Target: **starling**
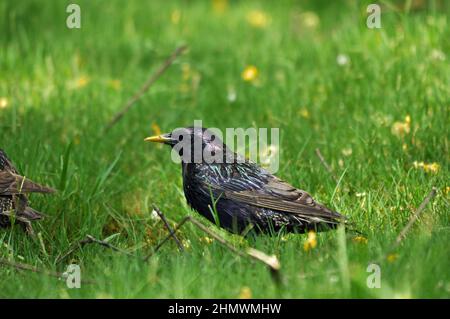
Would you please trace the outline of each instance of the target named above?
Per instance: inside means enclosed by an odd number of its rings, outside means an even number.
[[[345,220],[344,216],[318,203],[305,191],[294,187],[278,178],[262,168],[230,150],[221,140],[207,129],[190,127],[175,130],[170,133],[146,138],[145,141],[163,143],[169,145],[181,157],[183,188],[186,199],[189,206],[211,221],[233,233],[242,234],[253,228],[256,233],[274,234],[282,230],[289,232],[302,233],[312,230],[321,231],[334,228]],[[208,151],[212,155],[219,155],[220,161],[195,160],[195,145],[201,145],[202,152]],[[183,139],[188,147],[178,147]]]
[[[4,151],[0,149],[0,228],[5,228],[10,226],[12,220],[17,221],[28,233],[32,234],[33,232],[31,225],[31,221],[40,219],[43,214],[28,206],[28,199],[26,195],[28,193],[51,193],[55,190],[35,183],[25,177],[21,176],[8,158]]]

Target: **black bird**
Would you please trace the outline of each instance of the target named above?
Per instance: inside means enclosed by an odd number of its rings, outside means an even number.
[[[345,220],[344,216],[318,203],[305,191],[296,188],[278,178],[267,171],[230,150],[220,139],[207,129],[190,127],[175,130],[171,133],[145,138],[146,141],[163,143],[171,146],[181,157],[184,193],[187,201],[191,207],[209,220],[234,233],[241,233],[253,226],[255,232],[272,233],[282,230],[301,233],[311,230],[321,231],[335,227]],[[195,161],[195,143],[201,146],[201,151],[206,151],[221,158],[223,163],[212,163],[203,159]],[[184,140],[189,147],[180,149],[180,141]]]
[[[0,228],[5,228],[11,226],[11,220],[14,220],[21,224],[28,233],[33,234],[33,230],[31,226],[31,221],[41,219],[42,213],[39,212],[28,206],[28,199],[26,195],[28,193],[51,193],[55,191],[51,188],[40,185],[20,175],[12,163],[8,158],[4,151],[0,149]]]

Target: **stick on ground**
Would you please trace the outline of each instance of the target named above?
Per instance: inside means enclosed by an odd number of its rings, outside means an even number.
[[[126,251],[112,245],[106,241],[102,240],[100,240],[90,235],[87,235],[84,239],[76,243],[62,256],[58,258],[57,257],[56,263],[58,263],[65,259],[75,251],[81,247],[87,244],[97,244],[110,249],[117,252],[125,254],[129,256],[134,256],[134,255]]]
[[[270,256],[260,251],[250,247],[247,251],[242,251],[236,248],[230,243],[226,240],[217,234],[210,230],[204,225],[195,219],[189,216],[187,216],[181,220],[179,224],[171,231],[169,235],[164,238],[154,249],[152,253],[145,257],[144,260],[146,261],[158,251],[172,236],[179,229],[187,222],[189,221],[193,224],[198,228],[212,237],[225,247],[234,253],[242,257],[250,258],[253,260],[264,263],[270,270],[276,281],[280,282],[280,276],[279,272],[281,267],[279,262],[276,256]]]
[[[428,204],[436,195],[436,188],[432,187],[431,191],[428,194],[414,213],[413,213],[405,227],[400,232],[392,246],[388,251],[388,252],[384,254],[382,258],[384,259],[398,247],[402,241],[406,236],[412,226],[417,220],[424,210],[425,208]]]
[[[180,251],[184,251],[183,245],[182,245],[180,241],[177,237],[175,232],[173,232],[173,231],[165,216],[156,205],[153,205],[153,207],[156,212],[163,222],[176,243]]]
[[[325,168],[327,171],[332,177],[336,183],[339,183],[339,179],[337,177],[334,173],[332,169],[326,161],[321,152],[319,148],[316,148],[315,152],[322,164]]]
[[[428,204],[436,195],[436,188],[434,187],[433,186],[431,190],[415,212],[411,217],[409,221],[399,234],[395,241],[394,248],[400,244],[401,242],[406,236],[412,226],[423,212],[425,208]]]
[[[44,274],[48,276],[53,277],[60,279],[65,277],[64,273],[54,272],[49,271],[42,269],[26,264],[15,262],[10,261],[2,258],[0,258],[0,265],[3,265],[20,270],[28,271],[36,273]],[[83,280],[82,278],[81,283],[88,284],[93,284],[94,282],[95,281],[87,280]]]
[[[111,127],[115,125],[132,107],[156,81],[172,64],[178,56],[184,52],[188,47],[184,45],[179,47],[173,52],[171,56],[167,58],[163,64],[158,68],[156,72],[152,74],[140,89],[140,90],[135,93],[126,103],[123,107],[112,119],[105,128],[104,132],[108,131]]]

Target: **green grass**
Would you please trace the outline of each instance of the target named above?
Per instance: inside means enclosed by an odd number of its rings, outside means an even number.
[[[0,97],[6,98],[8,105],[0,110],[1,145],[25,176],[59,189],[55,196],[31,196],[33,206],[49,215],[33,227],[43,240],[28,238],[18,227],[0,231],[0,257],[61,273],[70,261],[81,264],[83,278],[97,281],[80,289],[67,289],[64,282],[42,275],[0,266],[0,297],[94,298],[99,297],[151,298],[158,297],[238,297],[243,286],[250,287],[254,298],[290,298],[345,297],[368,298],[411,298],[450,297],[449,209],[448,178],[449,167],[448,138],[450,91],[450,52],[449,3],[442,1],[405,2],[382,2],[382,30],[369,30],[365,25],[367,3],[346,1],[267,2],[231,1],[223,13],[216,12],[209,1],[147,1],[80,1],[83,28],[71,31],[65,27],[66,1],[0,1]],[[180,166],[171,162],[169,150],[142,142],[152,132],[151,123],[156,123],[164,131],[192,124],[198,118],[208,127],[279,127],[281,136],[279,177],[309,192],[320,201],[349,216],[367,238],[367,244],[354,242],[354,234],[319,233],[317,247],[307,253],[303,249],[306,234],[244,240],[208,225],[239,247],[253,246],[280,258],[284,283],[277,287],[265,267],[234,255],[217,243],[205,244],[204,234],[189,224],[179,234],[189,248],[181,255],[172,241],[146,263],[94,245],[86,246],[58,265],[56,259],[87,234],[102,238],[118,233],[110,243],[144,257],[166,233],[162,224],[150,219],[151,205],[156,203],[174,224],[188,214],[208,223],[187,207],[182,191]],[[190,48],[106,136],[101,129],[166,57],[180,44],[188,44]],[[382,288],[366,288],[367,265],[389,251],[393,241],[433,186],[439,191],[397,250],[395,261],[380,260]],[[261,29],[247,23],[248,12],[258,9],[270,16],[270,23]],[[339,188],[314,154],[318,147],[341,180]],[[394,122],[403,122],[407,115],[411,117],[410,132],[400,138],[391,132]],[[255,65],[259,71],[258,84],[243,81],[240,74],[247,65]],[[440,164],[439,172],[434,173],[413,167],[414,161]],[[302,12],[312,12],[320,19],[316,27],[305,27]],[[340,53],[349,57],[349,64],[341,66],[335,61]],[[229,90],[236,91],[236,102],[227,100]],[[178,24],[172,22],[179,12]]]

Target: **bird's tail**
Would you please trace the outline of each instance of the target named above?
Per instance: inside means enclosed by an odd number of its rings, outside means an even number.
[[[34,182],[23,176],[14,173],[10,171],[4,170],[6,171],[0,171],[0,193],[3,195],[13,195],[31,193],[52,193],[56,191],[49,187],[44,186]]]

